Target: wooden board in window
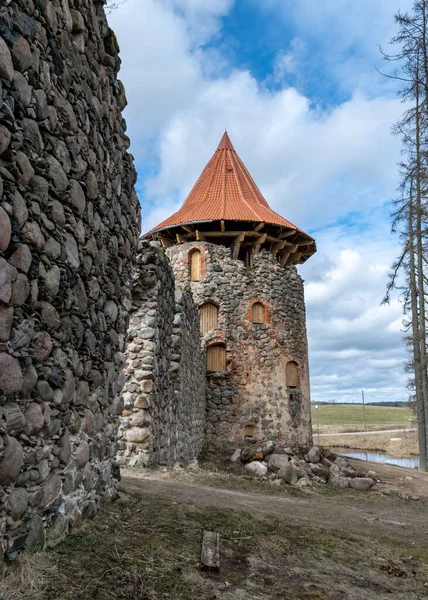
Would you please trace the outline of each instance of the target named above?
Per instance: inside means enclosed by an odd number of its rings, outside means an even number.
[[[286,368],[286,381],[287,387],[292,388],[297,388],[298,386],[298,366],[296,362],[292,361],[291,361],[287,363]]]
[[[226,348],[222,345],[214,345],[209,347],[208,346],[206,357],[206,367],[208,371],[213,371],[226,372]]]
[[[218,308],[215,304],[211,303],[206,303],[200,307],[200,329],[203,334],[216,329],[218,325]]]
[[[190,259],[190,269],[191,281],[201,281],[201,254],[199,250],[195,250],[191,252]]]
[[[260,303],[258,302],[253,304],[252,309],[252,322],[255,323],[264,323],[265,321],[265,315],[264,306]]]

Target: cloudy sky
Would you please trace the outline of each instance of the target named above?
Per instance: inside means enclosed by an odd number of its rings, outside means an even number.
[[[305,280],[313,400],[358,401],[364,388],[368,401],[407,400],[401,309],[397,299],[388,306],[381,306],[390,265],[398,251],[397,240],[391,236],[389,223],[390,201],[395,195],[400,142],[390,135],[390,127],[404,112],[394,82],[380,75],[377,69],[386,70],[378,46],[388,49],[388,41],[395,33],[394,13],[411,9],[411,0],[181,0],[128,0],[108,17],[121,45],[122,70],[120,75],[126,87],[129,104],[125,113],[139,177],[137,187],[143,210],[143,230],[148,230],[178,209],[216,148],[226,126],[236,149],[274,210],[315,236],[320,251],[299,269]]]

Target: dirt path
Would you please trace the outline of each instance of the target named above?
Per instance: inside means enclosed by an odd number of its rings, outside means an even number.
[[[394,491],[389,495],[378,493],[361,493],[322,486],[304,491],[288,486],[270,485],[203,465],[206,468],[179,468],[124,472],[119,499],[101,510],[93,521],[85,521],[57,547],[39,555],[26,556],[22,570],[11,570],[0,590],[0,600],[151,600],[363,600],[426,600],[428,596],[428,475],[385,465],[377,468],[384,485]],[[215,530],[220,536],[220,571],[212,573],[200,567],[201,543],[204,530]],[[421,499],[414,501],[398,497],[405,492],[418,493]],[[362,470],[374,465],[357,463]]]
[[[403,433],[415,432],[417,430],[414,428],[407,429],[400,429],[378,430],[370,430],[350,432],[330,433],[320,433],[318,437],[329,437],[346,436],[350,436],[361,435],[359,436],[378,434]],[[314,436],[318,435],[315,430]]]
[[[383,534],[404,539],[413,540],[428,546],[428,500],[424,496],[417,501],[401,499],[395,495],[388,497],[371,494],[358,493],[325,497],[309,496],[304,498],[269,496],[262,494],[224,489],[191,483],[158,478],[152,475],[134,473],[128,471],[124,473],[123,482],[125,490],[142,498],[155,496],[166,497],[171,501],[208,507],[212,506],[223,509],[242,509],[259,516],[270,516],[304,524],[315,525],[338,530]],[[428,480],[426,476],[421,478],[428,487]]]

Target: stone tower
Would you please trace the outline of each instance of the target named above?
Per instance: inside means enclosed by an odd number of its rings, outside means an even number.
[[[311,441],[310,401],[307,342],[303,282],[294,265],[304,263],[316,250],[315,239],[273,211],[269,206],[225,133],[215,153],[206,166],[180,210],[146,234],[146,238],[160,241],[169,258],[178,290],[190,287],[195,304],[199,307],[201,343],[206,355],[206,440],[212,445],[251,437],[280,440],[288,444],[308,445]]]

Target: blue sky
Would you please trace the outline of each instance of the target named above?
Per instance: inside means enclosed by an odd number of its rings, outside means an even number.
[[[147,230],[177,210],[211,156],[226,126],[236,148],[273,209],[317,237],[319,252],[299,270],[305,279],[313,399],[358,400],[364,387],[367,400],[407,399],[401,324],[401,307],[397,299],[388,306],[380,306],[390,265],[398,251],[397,242],[389,233],[389,202],[395,194],[400,145],[389,131],[403,111],[394,82],[381,76],[376,69],[385,69],[378,46],[388,49],[388,41],[395,33],[394,13],[411,8],[410,0],[130,0],[111,13],[110,20],[121,46],[122,72],[129,103],[125,113],[139,177],[137,187],[143,210],[143,230]]]

